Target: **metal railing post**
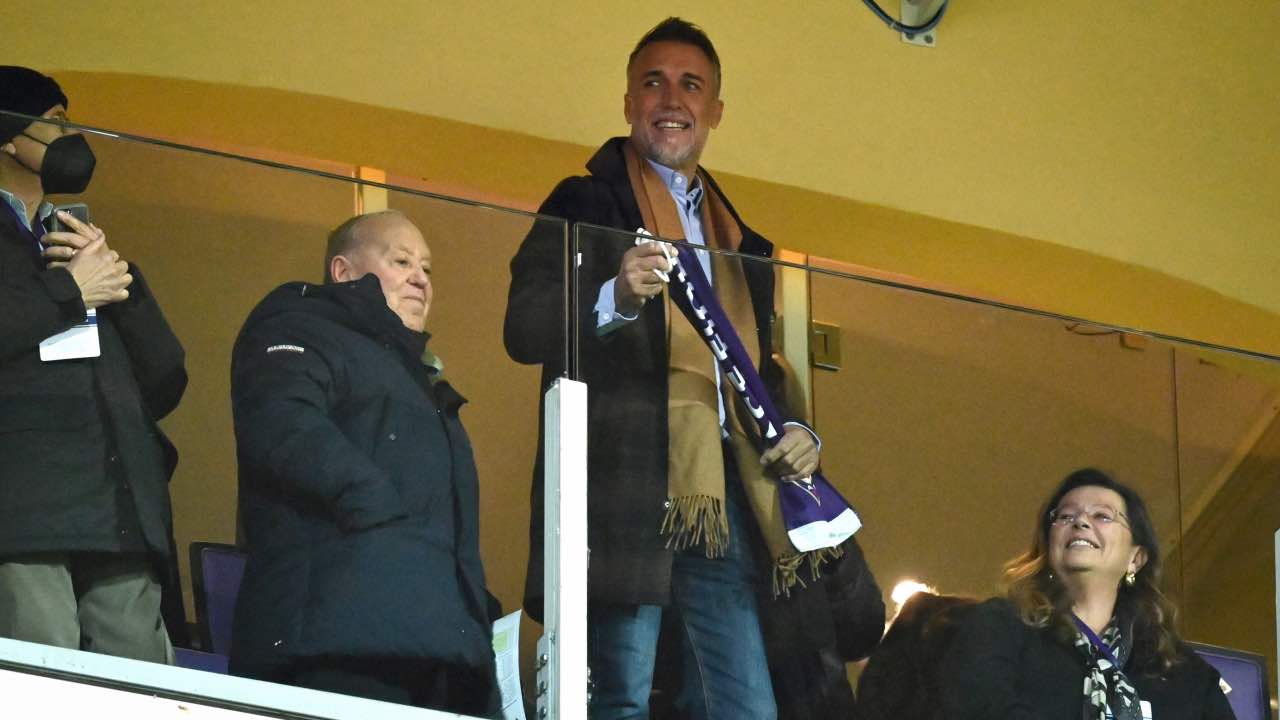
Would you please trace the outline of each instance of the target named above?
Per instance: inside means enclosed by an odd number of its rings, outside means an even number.
[[[544,540],[544,634],[538,643],[537,712],[541,720],[586,720],[589,671],[587,665],[587,569],[589,552],[587,542],[587,390],[585,383],[562,378],[555,381],[544,396],[544,457],[545,509]]]

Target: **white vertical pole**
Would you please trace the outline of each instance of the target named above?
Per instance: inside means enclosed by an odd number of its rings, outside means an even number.
[[[1280,530],[1277,530],[1274,537],[1274,559],[1275,565],[1276,603],[1277,656],[1280,656]],[[1275,688],[1280,694],[1280,663],[1277,663],[1277,675]]]
[[[588,681],[587,654],[587,569],[589,552],[587,542],[587,386],[581,382],[561,378],[555,381],[544,396],[544,467],[545,499],[544,634],[538,644],[538,679],[537,696],[538,716],[543,720],[586,720]]]

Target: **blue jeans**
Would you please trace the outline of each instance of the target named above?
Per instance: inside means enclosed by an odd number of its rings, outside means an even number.
[[[728,478],[726,504],[731,542],[724,558],[708,559],[701,545],[676,554],[672,571],[672,603],[682,631],[684,682],[679,704],[694,720],[775,720],[776,710],[757,611],[756,592],[758,576],[746,534],[745,499],[735,477]],[[589,611],[589,658],[594,686],[589,715],[592,720],[621,720],[625,718],[648,718],[657,642],[664,608],[654,605],[626,606],[593,605]]]

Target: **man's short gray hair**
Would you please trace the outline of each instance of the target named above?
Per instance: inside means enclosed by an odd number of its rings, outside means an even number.
[[[377,218],[396,217],[406,219],[403,213],[398,210],[388,209],[354,216],[345,221],[329,233],[328,238],[323,275],[325,284],[336,282],[330,273],[332,261],[335,256],[348,254],[367,240],[361,230],[366,221]]]

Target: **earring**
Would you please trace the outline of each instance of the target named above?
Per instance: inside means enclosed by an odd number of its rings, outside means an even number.
[[[1129,570],[1125,576],[1125,583],[1131,587],[1135,584],[1136,580],[1136,572],[1133,570]]]

